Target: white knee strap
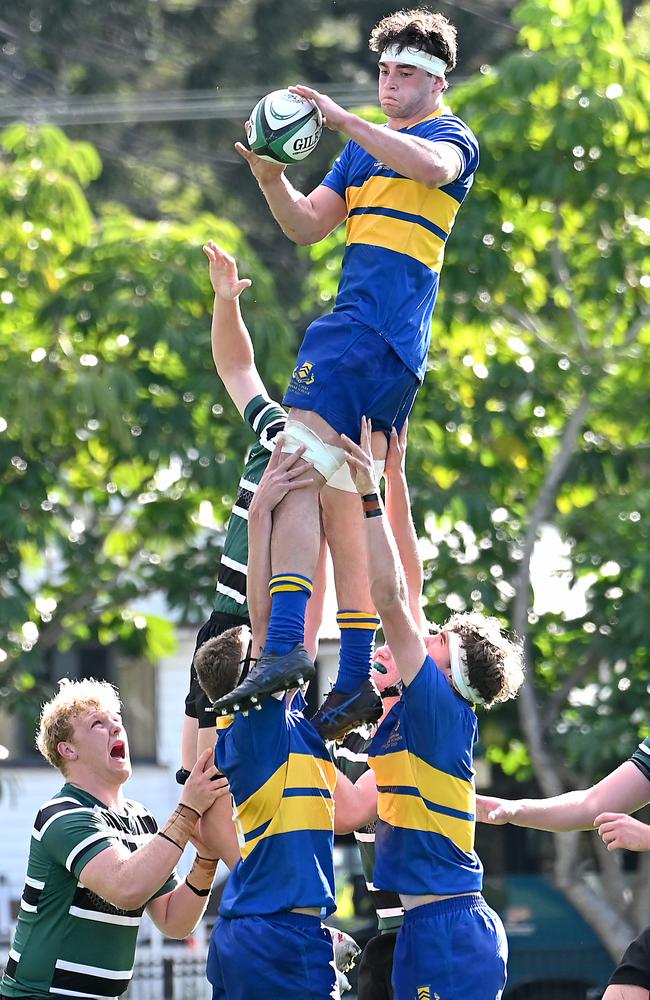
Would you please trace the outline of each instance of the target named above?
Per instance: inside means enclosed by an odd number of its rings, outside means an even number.
[[[286,423],[283,435],[282,453],[293,453],[302,445],[306,446],[303,455],[327,481],[345,464],[345,452],[342,448],[325,443],[314,431],[298,421],[289,419]]]
[[[357,491],[351,475],[349,467],[346,462],[327,480],[327,485],[335,489],[347,492],[357,493]],[[375,479],[379,484],[384,474],[385,459],[374,459]]]

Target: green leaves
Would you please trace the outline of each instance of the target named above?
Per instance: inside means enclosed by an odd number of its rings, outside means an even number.
[[[4,626],[0,675],[11,677],[14,696],[41,689],[28,679],[40,676],[48,649],[77,641],[113,642],[156,658],[170,651],[170,625],[133,611],[139,597],[156,585],[168,590],[166,603],[198,618],[212,599],[216,562],[212,544],[196,537],[200,506],[209,501],[222,525],[227,519],[241,459],[252,438],[236,416],[223,417],[223,389],[213,370],[210,348],[211,292],[202,245],[210,236],[238,255],[242,273],[252,273],[256,284],[243,301],[265,379],[288,369],[290,332],[269,276],[232,223],[203,214],[193,223],[143,221],[111,206],[103,216],[91,213],[84,188],[101,170],[95,149],[69,140],[57,129],[32,130],[16,125],[0,135],[5,157],[0,163],[0,199],[22,191],[0,233],[2,272],[0,327],[0,616]],[[53,603],[53,610],[41,611],[44,594]],[[174,566],[174,581],[161,569]]]

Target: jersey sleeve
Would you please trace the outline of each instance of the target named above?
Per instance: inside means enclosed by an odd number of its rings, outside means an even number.
[[[650,782],[650,735],[645,740],[641,742],[629,759],[643,774]]]
[[[442,115],[424,124],[420,136],[432,142],[440,142],[451,143],[459,150],[463,163],[463,168],[458,179],[463,179],[475,173],[479,162],[479,148],[477,139],[467,125],[459,119],[452,115]]]
[[[277,403],[266,398],[259,394],[249,401],[244,411],[244,418],[256,435],[259,445],[269,451],[273,451],[276,436],[284,430],[287,416],[286,411]]]
[[[119,831],[111,829],[106,823],[101,813],[86,807],[72,808],[60,813],[42,830],[41,837],[41,845],[59,864],[64,866],[77,880],[87,863],[103,851],[119,842]]]
[[[334,162],[331,168],[322,180],[321,184],[333,190],[345,201],[348,182],[348,169],[350,158],[351,144],[349,141],[344,148],[341,154]]]

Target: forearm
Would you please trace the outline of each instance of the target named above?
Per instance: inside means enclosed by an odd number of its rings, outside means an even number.
[[[589,793],[592,789],[571,791],[551,798],[538,800],[532,799],[520,799],[512,803],[513,814],[508,821],[513,825],[552,832],[563,832],[590,829],[599,810],[596,798]]]
[[[235,828],[232,818],[232,802],[230,798],[225,797],[216,801],[202,817],[200,823],[200,839],[210,857],[219,857],[231,870],[240,858],[240,851]]]
[[[290,240],[299,245],[308,245],[319,241],[322,237],[322,227],[309,198],[294,188],[284,174],[260,184],[260,188],[275,219],[284,233]]]
[[[414,136],[410,136],[396,130],[368,122],[356,115],[348,113],[339,128],[346,135],[360,145],[379,161],[403,176],[419,182],[430,188],[438,187],[448,180],[448,173],[442,158],[431,143]]]
[[[211,330],[211,339],[212,355],[217,372],[225,383],[229,372],[254,367],[254,351],[251,339],[242,317],[238,298],[227,299],[215,294]]]
[[[150,908],[150,914],[154,922],[160,931],[170,938],[181,939],[185,938],[193,932],[198,925],[206,909],[209,899],[209,895],[199,896],[188,887],[184,881],[163,899],[165,905],[160,908],[155,906],[156,900]]]
[[[414,526],[406,477],[403,472],[398,475],[387,477],[386,496],[386,512],[394,536],[405,577],[411,614],[418,625],[422,624],[421,598],[423,586],[423,568],[418,545],[417,533]]]
[[[397,604],[407,604],[406,585],[396,543],[386,516],[380,516],[365,518],[365,525],[367,541],[369,583],[374,605],[381,618]]]

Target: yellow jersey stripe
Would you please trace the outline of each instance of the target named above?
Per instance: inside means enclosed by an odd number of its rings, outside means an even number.
[[[438,189],[431,190],[409,179],[372,176],[360,187],[349,187],[346,194],[348,212],[354,209],[365,208],[389,209],[421,217],[449,234],[452,228],[460,206],[459,202],[443,191]]]
[[[379,786],[403,786],[416,787],[423,798],[434,804],[459,812],[473,815],[475,810],[475,791],[472,783],[438,770],[407,750],[369,758]]]
[[[464,820],[433,811],[416,795],[388,792],[378,792],[378,817],[393,826],[428,833],[435,833],[444,836],[466,853],[471,853],[474,848],[474,837],[475,823],[470,820]]]
[[[246,859],[259,843],[264,839],[277,835],[305,830],[318,830],[329,831],[333,830],[334,814],[334,803],[332,799],[319,796],[294,796],[280,800],[280,804],[274,811],[274,817],[266,829],[257,837],[240,845],[242,858]],[[297,858],[296,863],[301,861]]]
[[[394,251],[417,260],[438,274],[442,268],[444,257],[444,241],[430,232],[409,222],[389,217],[368,214],[350,217],[347,224],[346,244],[367,244]]]

